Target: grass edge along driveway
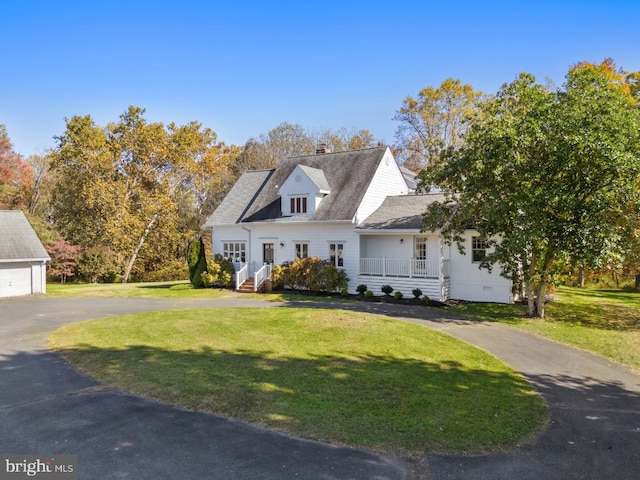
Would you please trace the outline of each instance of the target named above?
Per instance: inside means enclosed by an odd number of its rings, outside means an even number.
[[[48,344],[77,368],[109,386],[194,410],[236,418],[256,425],[322,441],[412,456],[425,452],[478,453],[512,447],[534,435],[546,422],[547,412],[543,399],[523,377],[489,354],[445,334],[409,323],[369,314],[331,310],[216,308],[147,313],[95,320],[69,325],[52,333]]]

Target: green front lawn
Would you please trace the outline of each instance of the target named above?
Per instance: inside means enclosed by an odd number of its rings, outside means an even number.
[[[82,283],[69,283],[65,284],[47,283],[47,295],[53,297],[100,297],[123,298],[183,298],[187,299],[196,298],[218,298],[230,294],[231,290],[219,289],[194,289],[188,281],[173,281],[169,282],[117,283],[90,284]]]
[[[51,335],[49,345],[86,373],[111,386],[191,409],[233,417],[261,426],[335,443],[412,455],[427,451],[454,452],[479,452],[511,447],[539,430],[547,418],[544,401],[524,378],[489,354],[446,335],[409,323],[368,314],[329,310],[276,308],[270,309],[237,309],[186,310],[133,315],[88,321],[64,327]]]
[[[489,321],[497,321],[521,329],[604,356],[640,371],[640,294],[617,290],[599,290],[561,287],[553,294],[558,298],[545,306],[545,320],[526,317],[526,305],[479,304],[466,304],[456,307],[456,311],[477,318]]]

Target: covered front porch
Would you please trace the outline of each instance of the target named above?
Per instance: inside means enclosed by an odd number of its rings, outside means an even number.
[[[379,295],[382,285],[389,285],[406,296],[412,296],[414,289],[418,288],[426,295],[433,299],[443,301],[449,298],[450,282],[450,262],[442,241],[439,235],[411,232],[398,232],[370,233],[366,232],[360,235],[360,254],[357,280],[358,284],[366,284],[368,289]]]

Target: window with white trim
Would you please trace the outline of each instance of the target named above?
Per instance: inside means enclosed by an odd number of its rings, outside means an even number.
[[[337,267],[344,267],[344,258],[343,254],[344,250],[344,243],[329,243],[329,258],[332,263]]]
[[[290,210],[291,214],[307,213],[307,197],[305,196],[290,197]]]
[[[246,242],[223,242],[223,257],[231,260],[235,262],[246,262]]]
[[[296,242],[295,245],[296,258],[307,258],[309,255],[308,250],[309,252],[309,244],[305,242]]]
[[[486,243],[484,239],[482,239],[478,236],[472,236],[472,262],[481,262],[485,258],[486,254]]]
[[[428,242],[427,237],[415,237],[414,245],[415,245],[414,251],[414,255],[415,259],[419,260],[423,260],[427,259],[427,250],[428,252],[427,246]]]

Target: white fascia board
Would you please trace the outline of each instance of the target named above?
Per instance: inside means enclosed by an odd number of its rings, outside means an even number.
[[[37,262],[46,262],[51,260],[50,256],[45,258],[27,258],[5,259],[0,259],[0,263],[18,263]]]

